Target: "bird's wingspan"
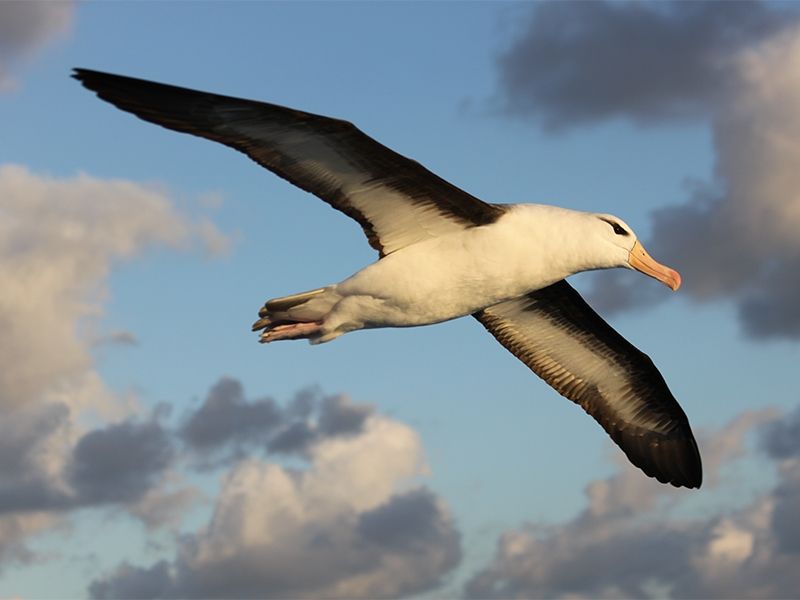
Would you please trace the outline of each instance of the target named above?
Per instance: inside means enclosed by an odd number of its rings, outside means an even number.
[[[504,213],[503,207],[486,203],[457,188],[414,161],[400,155],[366,135],[349,122],[303,112],[276,105],[213,94],[122,76],[77,68],[73,76],[103,99],[143,119],[171,129],[215,140],[243,152],[258,163],[297,186],[313,194],[357,221],[363,228],[371,245],[383,256],[414,243],[470,227],[492,223]]]
[[[664,483],[692,488],[701,486],[702,474],[700,455],[686,416],[649,357],[634,347],[601,318],[565,280],[548,287],[484,309],[472,315],[505,347],[562,395],[578,404],[600,423],[633,463],[648,475]]]

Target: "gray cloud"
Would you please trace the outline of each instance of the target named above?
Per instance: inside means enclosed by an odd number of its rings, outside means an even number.
[[[678,516],[685,493],[662,489],[636,477],[636,473],[625,466],[623,472],[587,486],[587,507],[571,521],[555,526],[528,525],[505,533],[498,542],[496,558],[470,580],[466,587],[467,596],[487,598],[550,597],[559,598],[669,597],[674,598],[723,597],[791,597],[800,585],[796,562],[800,544],[800,462],[793,458],[777,462],[779,481],[774,488],[738,509],[692,517]],[[756,432],[760,437],[767,436],[781,419],[764,412],[743,415],[704,441],[704,446],[712,449],[713,459],[707,463],[713,485],[724,485],[723,469],[744,452],[746,435]]]
[[[443,518],[441,507],[436,497],[428,490],[423,488],[404,494],[394,496],[386,503],[360,515],[356,527],[360,538],[369,543],[381,547],[391,547],[405,552],[424,551],[427,546],[445,540],[451,545],[447,553],[455,566],[460,556],[459,539],[449,522]]]
[[[800,555],[800,507],[800,466],[800,460],[796,457],[791,461],[786,461],[782,466],[781,480],[774,493],[774,506],[771,517],[771,525],[779,551],[784,554],[798,556]]]
[[[402,492],[403,483],[420,474],[423,468],[420,440],[411,428],[371,412],[356,428],[358,411],[339,401],[329,401],[329,409],[339,415],[330,422],[347,423],[347,435],[320,436],[307,450],[308,466],[289,470],[278,464],[249,459],[238,462],[227,474],[210,523],[196,533],[182,537],[174,560],[142,568],[125,563],[88,587],[92,598],[323,597],[329,598],[394,597],[433,588],[461,560],[460,537],[444,504],[425,487]]]
[[[800,458],[800,406],[792,412],[779,420],[773,421],[765,427],[760,440],[763,448],[772,458],[779,459]]]
[[[318,424],[318,429],[321,434],[327,436],[356,434],[361,431],[366,420],[373,411],[372,407],[365,405],[356,405],[343,396],[325,397],[322,402]]]
[[[72,461],[68,468],[68,478],[81,503],[131,502],[139,499],[154,485],[158,478],[171,464],[174,452],[168,433],[156,421],[139,424],[127,421],[89,432],[80,439],[73,450]]]
[[[696,186],[685,203],[654,211],[651,251],[658,259],[679,269],[684,276],[684,293],[695,302],[718,300],[733,301],[746,334],[754,338],[800,338],[800,279],[788,275],[800,271],[800,238],[796,234],[800,227],[800,172],[796,168],[800,155],[800,148],[789,140],[800,138],[800,120],[793,114],[800,99],[800,82],[792,75],[800,65],[800,30],[792,28],[737,56],[736,91],[716,105],[712,117],[716,158],[715,172],[717,180],[713,186]],[[596,286],[590,296],[599,308],[608,310],[649,305],[667,297],[634,278],[606,273],[595,279]]]
[[[273,437],[269,441],[267,447],[271,452],[289,454],[303,454],[317,438],[316,431],[308,421],[294,421],[285,426]]]
[[[68,496],[64,488],[58,486],[53,475],[53,463],[48,456],[69,425],[69,410],[61,403],[39,406],[33,405],[10,410],[0,422],[0,515],[18,512],[31,512],[63,508],[68,502]]]
[[[190,451],[199,456],[201,466],[212,467],[240,459],[248,452],[266,450],[276,453],[306,455],[312,446],[329,437],[353,435],[358,434],[373,411],[371,406],[354,404],[344,396],[320,397],[319,392],[311,389],[301,391],[284,407],[280,407],[270,398],[247,400],[240,382],[230,378],[222,378],[212,388],[201,406],[187,416],[180,430],[180,434]]]
[[[169,562],[162,560],[147,568],[142,568],[131,565],[127,562],[117,567],[112,577],[92,582],[89,587],[89,593],[92,598],[103,600],[117,598],[147,600],[170,597],[170,589],[173,585]]]
[[[794,75],[800,67],[800,12],[760,2],[714,3],[684,2],[662,3],[545,3],[536,6],[531,25],[500,60],[500,92],[508,115],[537,117],[545,127],[557,128],[625,116],[639,122],[655,122],[677,116],[701,116],[711,121],[716,159],[713,182],[694,185],[683,202],[653,212],[653,235],[646,245],[657,259],[678,269],[683,274],[685,296],[697,302],[734,301],[745,333],[754,338],[800,338],[800,278],[786,275],[800,271],[800,172],[796,167],[800,158],[800,120],[795,109],[800,101],[800,82]],[[653,284],[623,273],[605,273],[596,278],[590,301],[603,311],[648,306],[669,296]]]
[[[203,403],[186,421],[181,430],[181,436],[190,447],[198,451],[210,451],[232,444],[240,446],[249,442],[263,443],[274,428],[282,422],[281,412],[272,399],[266,398],[249,402],[245,399],[241,382],[230,378],[222,378],[212,387]]]
[[[38,410],[29,408],[12,420],[14,432],[4,431],[5,427],[0,426],[0,513],[32,513],[38,511],[64,511],[75,508],[114,503],[123,504],[136,502],[155,487],[164,471],[171,465],[174,454],[168,433],[156,421],[139,424],[131,421],[110,425],[88,432],[78,440],[57,472],[49,472],[42,455],[56,448],[52,443],[54,437],[69,427],[69,411],[62,405],[50,405]],[[63,446],[58,443],[58,451],[65,452]]]
[[[22,58],[27,58],[66,32],[70,26],[75,12],[75,2],[65,0],[57,2],[0,2],[0,91],[13,87],[14,83],[10,75],[10,65]]]
[[[502,110],[512,115],[536,117],[551,130],[614,117],[625,117],[640,121],[660,120],[665,118],[705,116],[712,105],[730,91],[731,74],[736,68],[732,59],[738,51],[787,26],[787,12],[775,10],[761,2],[735,2],[722,7],[714,2],[613,3],[609,2],[551,2],[536,5],[528,27],[499,59],[499,91]]]

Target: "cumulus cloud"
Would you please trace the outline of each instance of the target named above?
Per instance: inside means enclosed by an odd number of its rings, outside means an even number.
[[[155,480],[172,462],[174,451],[167,433],[158,422],[153,421],[142,424],[127,421],[91,431],[82,437],[75,446],[69,470],[70,483],[80,498],[88,502],[126,502],[138,500],[153,486]]]
[[[75,13],[75,3],[68,0],[54,2],[37,2],[15,1],[0,2],[0,92],[14,87],[15,83],[10,73],[11,65],[22,59],[29,58],[54,40],[64,35],[70,28]]]
[[[200,531],[182,538],[175,558],[142,568],[126,563],[90,585],[92,598],[247,597],[392,597],[430,589],[460,561],[460,537],[444,504],[425,487],[408,487],[424,470],[422,447],[417,434],[407,426],[371,412],[355,431],[348,423],[348,435],[318,436],[307,450],[308,466],[294,469],[252,458],[239,461],[226,476],[210,522]],[[360,412],[353,406],[350,414]]]
[[[786,26],[787,12],[773,9],[763,2],[733,2],[722,9],[716,2],[625,2],[558,2],[537,4],[527,28],[499,59],[499,91],[502,111],[519,116],[530,116],[540,119],[546,128],[557,129],[612,117],[623,117],[641,121],[659,120],[664,118],[705,116],[713,105],[730,92],[731,79],[737,68],[733,59],[737,52]]]
[[[298,393],[286,407],[280,407],[272,398],[262,398],[250,401],[246,399],[240,381],[224,376],[210,390],[202,405],[188,415],[180,429],[180,434],[187,447],[209,468],[242,458],[247,452],[260,451],[303,455],[316,443],[326,437],[351,435],[359,433],[367,418],[374,410],[371,406],[354,404],[345,396],[321,397],[317,390],[309,389]]]
[[[779,460],[783,459],[800,458],[800,406],[784,418],[773,422],[766,426],[764,434],[761,441],[763,449],[772,457]]]
[[[184,597],[290,595],[321,596],[392,596],[431,588],[460,561],[460,537],[441,499],[415,481],[424,470],[421,442],[412,429],[345,398],[306,390],[283,407],[268,398],[247,399],[239,382],[225,377],[213,386],[202,403],[171,428],[162,409],[146,419],[106,388],[92,361],[91,348],[99,343],[131,343],[133,334],[98,331],[107,278],[115,262],[132,258],[152,244],[184,248],[196,241],[211,251],[222,236],[207,223],[200,225],[175,211],[164,191],[123,181],[103,181],[84,175],[66,179],[43,177],[18,166],[0,166],[0,276],[4,282],[0,318],[6,341],[0,348],[0,361],[15,368],[0,371],[0,564],[38,560],[29,539],[65,521],[76,508],[123,510],[150,529],[171,526],[177,535],[181,513],[198,499],[198,492],[186,486],[181,471],[209,458],[228,468],[208,526],[179,537],[176,557],[144,569],[125,564],[91,587],[96,597],[165,596]],[[87,413],[97,425],[87,430]]]
[[[645,124],[678,116],[704,117],[711,123],[716,160],[713,182],[692,184],[685,201],[653,212],[653,235],[647,244],[654,257],[682,271],[685,294],[695,301],[728,300],[736,303],[744,331],[752,337],[800,338],[800,279],[786,275],[800,270],[800,173],[796,168],[800,155],[800,120],[797,109],[800,97],[800,12],[762,2],[712,3],[618,3],[596,2],[588,3],[547,3],[536,6],[530,26],[500,59],[500,94],[507,114],[537,118],[546,128],[556,129],[621,116]],[[609,273],[597,278],[591,301],[600,309],[607,311],[651,304],[667,297],[661,290],[626,273]]]
[[[587,488],[587,507],[575,518],[563,524],[551,526],[529,525],[507,532],[499,539],[494,560],[471,579],[466,588],[468,597],[497,598],[546,597],[559,598],[669,597],[676,598],[720,597],[791,597],[800,585],[796,562],[800,539],[800,462],[795,457],[778,461],[778,483],[772,490],[753,499],[743,507],[698,517],[681,516],[680,503],[685,494],[651,485],[629,468],[609,478],[591,483]],[[764,441],[785,418],[779,415],[762,412],[745,414],[711,436],[704,445],[715,448],[717,455],[707,466],[719,482],[720,470],[743,452],[745,435],[755,433]]]
[[[84,175],[63,179],[40,176],[21,166],[1,165],[0,170],[0,278],[4,282],[0,300],[0,323],[5,339],[0,346],[0,362],[7,367],[0,371],[0,500],[0,560],[26,557],[25,537],[53,525],[71,507],[145,500],[168,461],[158,423],[142,424],[127,420],[87,432],[77,419],[89,409],[105,419],[119,419],[131,409],[108,389],[95,369],[90,351],[95,335],[96,319],[102,312],[107,277],[115,261],[129,259],[155,244],[184,247],[198,239],[207,246],[207,232],[174,210],[164,191],[119,180],[100,180]]]
[[[105,282],[115,261],[131,258],[150,245],[157,244],[184,247],[198,237],[204,242],[204,232],[196,230],[196,225],[175,211],[164,191],[121,180],[99,180],[86,175],[63,179],[37,175],[21,166],[1,165],[0,171],[0,278],[4,283],[4,292],[0,297],[0,323],[6,342],[0,348],[0,362],[15,368],[0,370],[0,405],[7,408],[66,397],[71,408],[80,408],[104,400],[85,396],[97,391],[86,378],[92,366],[88,340],[81,335],[79,325],[89,327],[91,318],[101,314],[106,293]]]
[[[800,187],[800,173],[796,168],[800,155],[800,118],[796,109],[800,100],[800,27],[794,27],[736,55],[735,91],[717,104],[713,116],[716,183],[695,190],[687,202],[653,212],[652,253],[683,271],[686,294],[696,301],[727,299],[736,303],[745,332],[755,338],[780,337],[794,339],[800,338],[800,279],[790,276],[800,270]],[[617,276],[606,281],[597,280],[595,295],[603,306],[611,308],[606,292],[615,285],[614,295],[625,295],[632,304],[655,300],[651,292]]]
[[[202,405],[187,418],[181,429],[181,436],[188,446],[199,453],[206,454],[230,447],[239,452],[247,444],[264,444],[268,435],[282,422],[282,416],[275,402],[270,398],[259,399],[249,402],[245,399],[243,388],[240,382],[231,378],[222,378],[210,390]]]

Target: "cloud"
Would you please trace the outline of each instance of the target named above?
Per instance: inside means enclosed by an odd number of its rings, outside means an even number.
[[[761,2],[735,2],[722,9],[715,2],[667,3],[556,2],[537,4],[527,28],[498,60],[500,110],[515,116],[529,116],[539,119],[547,129],[560,129],[606,118],[625,117],[644,122],[668,118],[705,116],[713,105],[730,92],[731,73],[736,69],[733,58],[738,51],[783,28],[787,23],[788,11],[778,11]]]
[[[132,332],[125,330],[118,330],[109,332],[98,337],[91,342],[93,347],[97,347],[105,345],[130,346],[137,346],[139,342],[138,338]]]
[[[685,293],[695,301],[727,300],[735,302],[745,333],[754,338],[800,338],[800,279],[789,275],[800,270],[800,182],[800,172],[796,167],[800,158],[800,119],[796,109],[800,100],[800,26],[782,32],[759,45],[740,52],[736,58],[735,91],[716,105],[713,115],[716,185],[696,188],[686,203],[654,211],[653,218],[652,253],[683,271]],[[614,295],[627,297],[629,304],[642,305],[656,300],[651,291],[630,279],[617,277],[602,281],[599,277],[593,295],[601,307],[612,308],[607,291],[616,286]]]
[[[248,401],[245,397],[241,382],[224,376],[211,389],[201,406],[187,416],[179,432],[188,449],[200,459],[200,464],[209,468],[240,459],[248,452],[255,451],[305,455],[313,445],[327,437],[354,435],[360,432],[366,420],[375,411],[371,406],[354,404],[344,396],[321,397],[317,391],[310,389],[302,391],[284,408],[278,406],[272,398],[264,398]]]
[[[0,349],[0,404],[3,414],[0,426],[0,568],[4,560],[28,560],[35,555],[25,547],[26,537],[59,523],[72,507],[140,501],[155,495],[152,489],[164,465],[159,460],[159,432],[156,424],[140,424],[119,419],[132,411],[128,402],[109,391],[94,366],[90,350],[93,342],[104,335],[94,335],[106,295],[105,284],[114,262],[132,258],[153,245],[185,247],[197,240],[204,245],[207,235],[189,219],[175,211],[164,191],[121,180],[99,180],[86,175],[61,179],[38,175],[21,166],[1,165],[0,170],[0,278],[4,282],[0,300],[0,324],[5,339]],[[104,425],[87,433],[80,420],[90,409],[96,418],[118,420],[118,425]]]
[[[194,240],[205,241],[190,220],[176,212],[163,191],[122,180],[99,180],[86,175],[63,179],[37,175],[20,166],[2,165],[0,169],[0,278],[4,283],[4,292],[0,297],[0,327],[4,332],[5,342],[0,348],[0,362],[15,368],[0,370],[0,406],[11,408],[63,397],[72,409],[104,402],[103,398],[83,397],[99,391],[91,383],[92,362],[88,342],[80,333],[81,327],[91,329],[92,319],[100,315],[106,294],[104,284],[115,261],[131,258],[155,243],[184,248]]]
[[[761,440],[762,446],[769,456],[776,459],[781,459],[800,458],[800,406],[784,418],[771,423],[765,428],[765,432]]]
[[[156,421],[139,424],[129,421],[90,431],[80,439],[74,449],[69,471],[69,481],[83,502],[99,503],[104,502],[130,502],[140,499],[172,462],[174,451],[167,433]]]
[[[501,535],[493,561],[473,576],[466,586],[467,596],[488,598],[541,597],[564,598],[662,597],[681,598],[714,597],[791,597],[800,585],[796,562],[800,541],[800,460],[778,460],[778,485],[741,507],[688,518],[680,509],[685,493],[653,486],[627,468],[607,479],[593,482],[587,487],[587,507],[571,521],[555,526],[528,525]],[[714,460],[706,463],[715,483],[722,484],[721,471],[743,452],[745,435],[756,433],[763,441],[784,418],[764,411],[742,415],[713,435],[703,445],[716,449]]]
[[[57,2],[0,2],[0,92],[15,87],[15,82],[10,74],[10,66],[21,59],[29,58],[38,51],[56,39],[64,35],[70,28],[75,13],[75,2],[66,0]]]
[[[795,167],[800,159],[800,120],[797,110],[800,93],[800,12],[762,2],[712,3],[620,3],[594,2],[590,3],[546,3],[536,6],[530,26],[500,59],[500,93],[506,115],[534,118],[551,130],[622,116],[640,123],[653,123],[676,117],[704,117],[711,123],[715,156],[714,179],[709,183],[691,183],[686,201],[653,211],[652,237],[647,244],[653,256],[683,272],[683,294],[696,302],[733,301],[745,332],[753,338],[800,338],[800,279],[786,275],[800,271],[800,171]],[[602,312],[647,306],[668,297],[656,285],[625,273],[605,273],[596,279],[590,299]]]
[[[238,450],[249,443],[264,445],[268,434],[282,422],[282,416],[274,401],[268,397],[249,402],[245,399],[241,383],[231,378],[221,378],[211,389],[202,405],[187,418],[181,430],[181,435],[186,444],[195,451],[205,454],[231,445]]]
[[[69,413],[63,405],[50,405],[41,410],[26,410],[13,415],[9,427],[0,427],[0,452],[4,458],[0,464],[0,515],[40,511],[61,512],[77,508],[110,504],[135,504],[149,494],[149,503],[137,508],[146,520],[146,509],[165,510],[152,504],[158,500],[152,496],[174,457],[173,445],[167,431],[156,421],[140,423],[130,420],[92,430],[81,436],[70,449],[68,436],[59,435],[71,428]],[[46,457],[47,449],[67,455],[53,470]]]
[[[290,469],[279,464],[252,459],[241,460],[228,472],[209,524],[194,534],[183,537],[174,560],[142,568],[125,563],[105,577],[94,581],[89,588],[92,598],[168,597],[384,597],[410,594],[433,587],[461,560],[460,537],[444,504],[425,487],[406,487],[425,470],[418,434],[405,425],[371,412],[351,435],[318,436],[307,450],[308,467]]]

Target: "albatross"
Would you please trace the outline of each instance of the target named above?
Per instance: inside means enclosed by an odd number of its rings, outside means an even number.
[[[653,260],[630,227],[618,217],[538,204],[495,204],[482,201],[366,135],[350,122],[263,102],[241,99],[86,69],[75,69],[73,76],[102,99],[149,122],[228,145],[294,185],[314,195],[359,223],[379,259],[341,282],[265,302],[253,327],[263,343],[304,338],[315,344],[327,342],[349,332],[366,328],[423,326],[471,315],[502,345],[563,396],[578,404],[603,427],[632,463],[649,476],[677,487],[699,488],[703,479],[700,456],[688,419],[652,361],[607,324],[564,279],[581,271],[614,268],[636,269],[677,291],[682,279],[676,271]]]

